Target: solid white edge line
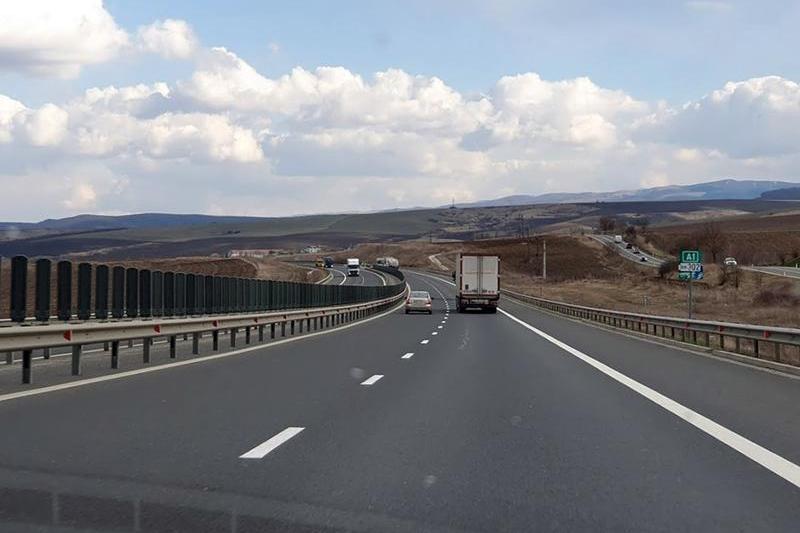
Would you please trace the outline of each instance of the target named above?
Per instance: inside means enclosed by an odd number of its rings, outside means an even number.
[[[0,403],[6,401],[89,385],[102,382],[115,380],[142,374],[166,370],[238,355],[254,351],[314,337],[355,327],[383,317],[395,312],[403,305],[402,299],[397,305],[382,313],[369,318],[324,330],[269,342],[261,345],[254,345],[241,349],[223,353],[210,355],[186,360],[112,374],[33,389],[0,395]]]
[[[408,359],[412,357],[413,357],[414,353],[412,352],[407,352],[409,353],[405,353],[401,358],[402,359]]]
[[[261,459],[278,447],[304,430],[304,427],[288,427],[261,444],[257,446],[238,457],[241,459]]]
[[[709,435],[796,486],[800,488],[800,466],[786,459],[679,403],[600,362],[512,315],[501,308],[497,309],[507,317],[597,369],[623,385],[636,392]],[[451,282],[440,278],[436,279],[454,286]],[[434,278],[436,277],[414,272],[420,275]]]
[[[784,458],[662,394],[612,368],[531,325],[502,309],[497,309],[504,315],[558,347],[581,360],[664,409],[692,425],[794,485],[800,488],[800,466]]]
[[[366,386],[371,386],[384,377],[384,375],[380,375],[376,374],[367,379],[360,384]]]

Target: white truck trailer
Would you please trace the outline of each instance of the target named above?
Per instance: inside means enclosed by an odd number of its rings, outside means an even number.
[[[358,258],[347,258],[347,276],[360,276],[360,262]]]
[[[462,312],[469,308],[476,308],[494,313],[496,312],[499,299],[500,281],[499,265],[501,261],[497,255],[474,254],[463,254],[459,253],[456,260],[455,282],[456,286],[456,307],[458,312]]]

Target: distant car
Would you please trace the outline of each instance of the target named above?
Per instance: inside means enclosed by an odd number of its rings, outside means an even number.
[[[626,249],[631,249],[633,248],[633,244],[631,243],[626,243]]]
[[[724,266],[737,266],[738,264],[735,258],[731,257],[726,257],[724,260]]]
[[[334,264],[334,262],[333,258],[329,257],[326,257],[323,259],[324,263],[324,267],[327,268],[331,268]]]
[[[317,258],[315,262],[315,266],[320,268],[324,267],[324,262],[321,258]]]
[[[641,256],[639,261],[642,262],[647,262],[648,260],[645,256]]]
[[[408,314],[412,312],[425,312],[432,315],[432,300],[430,294],[426,291],[411,291],[406,301],[405,308],[405,313]]]
[[[641,254],[641,253],[638,247],[634,246],[631,249],[632,253],[637,255]]]

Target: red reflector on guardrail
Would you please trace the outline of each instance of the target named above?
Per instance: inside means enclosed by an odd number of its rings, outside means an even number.
[[[157,324],[156,326],[155,324],[153,328],[155,333],[160,333],[161,331],[161,326]]]
[[[765,338],[769,338],[771,335],[772,334],[768,331],[764,331],[763,333],[763,337]]]
[[[64,340],[71,341],[72,339],[72,331],[70,330],[68,330],[63,333]]]

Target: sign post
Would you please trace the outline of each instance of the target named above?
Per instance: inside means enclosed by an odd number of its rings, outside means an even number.
[[[693,280],[698,280],[703,279],[704,275],[702,260],[702,253],[698,250],[682,250],[680,254],[680,263],[678,268],[679,272],[679,279],[684,280],[688,280],[688,299],[687,303],[688,311],[688,318],[691,319],[693,311],[693,299],[692,290]]]

